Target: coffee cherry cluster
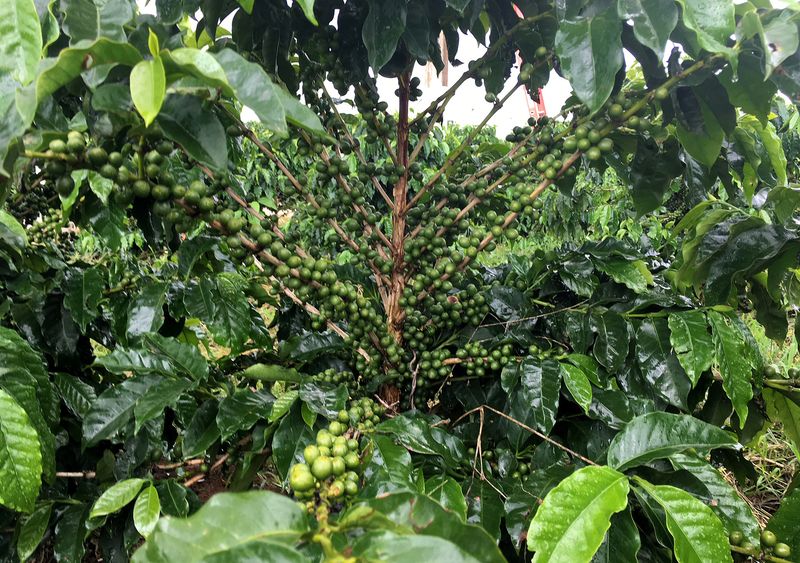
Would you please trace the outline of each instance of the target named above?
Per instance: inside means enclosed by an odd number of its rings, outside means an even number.
[[[533,465],[530,460],[527,462],[512,457],[506,459],[503,464],[502,470],[507,476],[516,481],[524,480],[530,472]],[[495,450],[483,448],[481,454],[485,471],[498,476],[501,474],[501,465],[498,459],[499,456]],[[468,450],[468,458],[470,464],[475,458],[477,448],[471,447]]]
[[[303,452],[304,462],[293,465],[289,473],[289,484],[298,499],[313,501],[316,494],[321,501],[337,501],[346,496],[350,497],[358,493],[362,466],[360,436],[378,422],[384,409],[367,397],[352,402],[349,410],[343,410],[338,413],[337,420],[331,421],[328,426],[317,433],[315,443],[307,445]]]
[[[463,360],[462,365],[467,375],[481,377],[491,372],[497,372],[501,370],[514,359],[513,353],[514,349],[511,344],[504,344],[495,348],[490,350],[478,341],[467,343],[465,346],[456,352],[456,357]]]
[[[329,368],[312,376],[311,380],[316,383],[324,383],[337,385],[342,383],[348,386],[348,388],[353,388],[357,387],[357,383],[356,379],[352,373],[348,371],[341,371],[331,368]]]
[[[62,228],[63,217],[60,208],[48,210],[47,214],[41,217],[26,227],[26,234],[31,244],[45,244],[53,242],[63,242],[65,237],[74,237],[69,230],[66,234]]]
[[[779,542],[778,536],[773,532],[769,530],[763,530],[760,536],[760,549],[748,542],[744,542],[745,538],[742,532],[737,530],[729,533],[729,541],[731,545],[740,547],[755,556],[762,554],[773,555],[778,558],[787,559],[792,555],[791,547],[785,543]]]

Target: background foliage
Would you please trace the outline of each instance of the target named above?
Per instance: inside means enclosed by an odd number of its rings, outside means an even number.
[[[800,295],[798,209],[798,12],[761,1],[732,4],[726,0],[521,2],[469,0],[156,1],[157,16],[141,15],[129,0],[0,0],[0,75],[0,525],[0,556],[7,560],[220,561],[258,560],[667,561],[791,560],[800,550],[797,479],[781,481],[778,506],[754,511],[739,491],[760,486],[754,464],[767,435],[779,435],[795,458],[800,446],[800,378],[794,364]],[[501,140],[485,124],[520,87],[535,93],[553,69],[569,79],[575,92],[556,119],[528,120]],[[431,107],[414,107],[421,85],[412,72],[416,64],[458,64],[461,35],[473,34],[487,50]],[[443,124],[459,86],[469,79],[486,88],[487,116],[472,128]],[[396,79],[400,111],[394,115],[376,91],[377,74]],[[251,107],[260,123],[242,123],[241,107]]]

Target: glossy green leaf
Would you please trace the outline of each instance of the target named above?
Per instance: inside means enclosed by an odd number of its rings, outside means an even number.
[[[720,80],[728,93],[731,103],[754,116],[764,123],[770,111],[770,103],[778,87],[772,82],[763,78],[761,58],[750,54],[740,54],[737,76],[734,81],[732,68],[726,67],[720,74]]]
[[[111,514],[119,511],[135,499],[142,487],[146,481],[139,478],[132,478],[115,483],[103,492],[93,505],[90,514],[90,518],[94,518]]]
[[[314,25],[319,25],[314,14],[314,0],[298,0],[298,3],[301,7],[307,19]]]
[[[735,52],[725,44],[733,33],[735,28],[734,5],[727,0],[677,0],[682,8],[682,22],[686,27],[695,32],[698,42],[702,48],[710,52],[725,54],[731,61],[735,61]]]
[[[554,427],[559,403],[561,383],[561,368],[559,363],[553,360],[541,360],[531,357],[525,357],[521,363],[513,363],[505,367],[501,374],[501,384],[508,397],[508,412],[513,418],[546,434]],[[508,438],[518,448],[531,435],[519,426],[508,422]]]
[[[201,404],[192,418],[184,434],[183,447],[183,454],[185,458],[189,458],[197,456],[205,452],[216,440],[220,438],[220,432],[217,426],[216,419],[218,412],[218,403],[216,399],[210,399]]]
[[[666,319],[650,318],[639,323],[636,329],[636,351],[638,363],[645,378],[651,385],[656,393],[670,404],[684,410],[688,409],[687,398],[692,385],[676,356],[671,350],[670,335]]]
[[[144,375],[128,379],[107,389],[98,396],[83,419],[83,437],[86,446],[92,446],[103,440],[111,438],[128,423],[132,416],[136,402],[146,391],[160,382],[161,378],[149,375]]]
[[[156,481],[154,485],[159,495],[161,506],[161,512],[165,515],[173,516],[182,518],[187,516],[189,512],[189,503],[188,498],[189,494],[189,490],[177,482],[173,478]]]
[[[616,75],[623,64],[623,56],[621,40],[621,23],[614,10],[600,7],[588,10],[578,18],[560,21],[555,41],[557,54],[563,71],[579,99],[587,105],[592,113],[597,111],[607,100],[613,89]]]
[[[48,527],[53,505],[49,502],[39,506],[29,515],[23,520],[20,526],[16,544],[16,548],[20,561],[27,561],[30,556],[34,553],[41,542]]]
[[[399,443],[416,453],[441,456],[446,463],[452,466],[458,465],[467,455],[465,446],[461,439],[438,426],[432,426],[432,420],[420,414],[408,414],[394,417],[381,423],[375,427],[375,432],[390,435]]]
[[[367,500],[354,506],[343,518],[347,518],[352,522],[375,522],[375,526],[389,525],[392,531],[423,537],[433,537],[444,540],[459,548],[451,551],[451,557],[458,557],[467,554],[472,557],[469,561],[500,562],[504,560],[494,541],[485,530],[472,524],[464,523],[460,515],[448,510],[428,497],[410,492],[396,492]],[[371,553],[382,553],[386,556],[398,556],[387,551],[382,547],[372,546]],[[354,548],[354,552],[361,553],[363,543]]]
[[[716,448],[734,446],[737,442],[732,436],[723,430],[702,421],[690,415],[672,414],[664,412],[652,412],[634,418],[614,438],[608,448],[607,461],[609,465],[621,471],[694,448],[706,452]]]
[[[225,553],[259,538],[288,547],[293,546],[308,529],[307,517],[297,503],[291,499],[271,492],[253,491],[244,493],[223,493],[215,495],[198,511],[189,518],[181,520],[170,516],[161,518],[145,544],[134,553],[132,561],[136,563],[171,563],[177,561],[188,563],[199,562],[210,556],[215,561],[229,561],[233,558],[223,558]]]
[[[56,373],[54,381],[59,394],[67,407],[71,411],[81,419],[90,408],[96,397],[96,393],[92,387],[75,376],[63,373]]]
[[[63,0],[60,5],[64,15],[62,29],[70,38],[70,44],[74,45],[82,40],[93,40],[103,37],[116,41],[126,42],[126,36],[123,26],[129,22],[135,16],[132,4],[126,0]]]
[[[209,86],[220,89],[227,95],[234,95],[224,70],[215,57],[208,51],[192,48],[180,48],[167,51],[162,55],[169,83],[176,77],[188,75],[199,79]]]
[[[792,492],[781,499],[780,507],[770,519],[765,528],[776,534],[781,542],[785,543],[790,546],[793,558],[800,550],[800,526],[797,524],[800,520],[800,488],[795,488]]]
[[[653,284],[653,277],[644,261],[640,260],[629,260],[622,258],[603,258],[605,259],[595,261],[596,267],[608,275],[615,281],[624,285],[637,293],[644,293],[647,289],[647,287]]]
[[[687,129],[682,123],[678,123],[676,127],[678,139],[689,154],[699,162],[709,168],[715,163],[719,155],[724,137],[724,133],[715,115],[705,102],[698,100],[702,115],[702,130],[694,131]]]
[[[128,308],[127,331],[128,338],[135,338],[150,333],[156,332],[162,325],[164,321],[163,305],[166,298],[166,283],[152,283],[144,286],[136,297],[130,301]]]
[[[144,394],[137,399],[134,408],[134,415],[135,423],[134,432],[138,433],[145,423],[160,416],[166,407],[174,405],[182,394],[194,386],[192,381],[183,379],[175,380],[165,379],[146,390]]]
[[[249,306],[244,290],[244,284],[239,285],[236,280],[219,275],[214,278],[205,277],[196,284],[190,287],[184,296],[184,304],[189,314],[198,318],[208,325],[216,341],[237,351],[241,350],[249,338]]]
[[[667,485],[654,485],[636,476],[636,483],[663,508],[667,527],[674,540],[674,555],[678,563],[706,563],[710,561],[723,563],[732,561],[728,538],[722,523],[709,507],[683,490]]]
[[[775,68],[797,51],[800,41],[800,35],[796,23],[792,21],[793,12],[789,10],[784,10],[776,17],[770,20],[763,28],[763,38],[764,52],[769,55],[765,61],[765,77],[769,78]]]
[[[626,476],[608,467],[598,466],[587,466],[573,473],[548,493],[539,507],[529,527],[527,542],[528,548],[534,552],[534,562],[589,562],[600,546],[609,527],[611,515],[623,510],[627,505],[629,486]]]
[[[297,400],[299,396],[299,392],[296,390],[289,390],[277,396],[269,415],[268,421],[271,422],[278,420],[288,412]]]
[[[603,542],[593,558],[593,563],[638,563],[638,553],[641,547],[640,532],[629,508],[615,514],[611,518],[611,525]]]
[[[730,319],[716,311],[708,311],[708,319],[712,329],[712,336],[716,353],[716,360],[723,379],[723,386],[735,409],[742,425],[747,418],[748,404],[753,397],[752,381],[752,366],[745,360],[747,354],[745,349],[747,345],[739,331],[733,326]]]
[[[25,229],[13,215],[4,210],[0,210],[0,238],[6,243],[20,251],[28,245],[28,241]]]
[[[75,270],[65,283],[64,288],[65,294],[64,305],[71,312],[73,320],[80,326],[82,331],[85,332],[88,324],[101,313],[98,308],[102,298],[102,294],[105,285],[103,277],[99,270],[95,268],[88,268]]]
[[[699,499],[710,506],[723,522],[727,532],[739,531],[743,533],[746,541],[758,546],[760,527],[748,504],[730,484],[717,469],[698,456],[682,453],[670,457],[671,464],[677,469],[685,470],[693,475],[707,492],[707,496]]]
[[[16,80],[25,85],[31,82],[35,76],[43,45],[42,33],[39,18],[33,0],[0,0],[0,12],[3,16],[0,20],[0,73],[9,72]]]
[[[783,431],[788,439],[794,444],[794,447],[800,449],[800,405],[787,394],[775,389],[768,388],[764,388],[762,392],[769,418],[776,423],[780,423]]]
[[[40,355],[16,332],[0,326],[0,388],[13,398],[17,405],[25,411],[29,422],[35,430],[40,448],[42,470],[46,480],[52,480],[55,470],[55,438],[50,427],[56,423],[59,414],[58,399]]]
[[[146,538],[150,535],[155,528],[160,515],[161,507],[159,495],[156,489],[153,485],[149,485],[142,490],[139,494],[134,505],[133,514],[133,519],[134,525],[139,533]]]
[[[703,373],[710,368],[713,360],[714,350],[712,339],[709,331],[705,314],[698,310],[670,313],[668,317],[668,323],[670,331],[670,341],[680,363],[694,386]]]
[[[260,420],[264,420],[268,418],[275,400],[267,390],[253,391],[249,389],[242,389],[221,400],[216,418],[217,424],[222,440],[225,440],[238,431],[248,429]]]
[[[460,486],[453,478],[443,475],[435,475],[425,481],[425,494],[446,509],[457,514],[462,521],[466,521],[467,511],[467,504]]]
[[[0,484],[0,504],[15,511],[32,512],[41,485],[42,461],[39,438],[26,413],[11,395],[0,389]]]
[[[166,90],[166,80],[164,67],[160,56],[152,59],[139,62],[133,69],[130,76],[130,86],[131,98],[135,107],[144,120],[146,126],[150,125],[158,115],[164,101]]]
[[[300,399],[314,412],[330,419],[335,418],[339,411],[345,408],[347,403],[348,395],[347,387],[343,384],[335,386],[305,382],[300,385],[299,392]]]
[[[287,477],[290,466],[294,463],[303,461],[303,448],[314,440],[314,433],[305,423],[302,418],[300,405],[296,404],[291,409],[288,415],[282,419],[274,435],[272,444],[273,456],[276,468],[282,477]]]
[[[227,165],[227,150],[225,130],[213,111],[205,106],[197,96],[171,94],[167,97],[158,115],[157,121],[166,136],[183,147],[191,157],[215,170],[225,169]]]
[[[676,5],[672,2],[664,2],[660,0],[617,0],[617,12],[620,18],[633,21],[633,31],[637,39],[644,45],[648,47],[661,59],[669,37],[678,21],[678,11]]]
[[[407,9],[407,0],[394,1],[390,0],[368,0],[369,10],[363,26],[362,33],[363,42],[366,47],[370,66],[374,69],[376,74],[391,58],[406,27]]]
[[[322,132],[322,127],[318,119],[292,96],[273,83],[261,66],[246,60],[237,53],[229,49],[224,49],[214,55],[219,63],[224,68],[227,79],[239,101],[254,111],[262,123],[270,130],[281,134],[287,131],[286,120],[316,132]]]
[[[579,404],[587,413],[592,400],[592,389],[590,381],[582,369],[573,365],[561,363],[560,366],[562,378],[570,394],[578,405]]]
[[[144,335],[144,342],[150,350],[166,359],[173,367],[176,373],[181,373],[187,375],[196,380],[202,380],[206,378],[209,370],[208,363],[197,347],[156,333]]]
[[[463,547],[438,537],[409,535],[399,535],[386,531],[368,533],[361,537],[353,547],[353,553],[363,560],[378,561],[397,563],[418,560],[447,561],[453,563],[477,563],[482,561],[474,557]]]
[[[89,512],[89,507],[81,503],[66,506],[55,527],[54,555],[56,561],[61,562],[77,563],[82,561],[85,552],[84,543],[87,535],[86,522]]]
[[[628,324],[620,315],[611,311],[609,311],[591,318],[597,335],[593,348],[593,354],[597,361],[611,372],[616,372],[621,368],[628,354],[629,344]]]
[[[371,456],[366,459],[364,473],[367,478],[365,486],[365,494],[376,496],[391,491],[413,489],[411,474],[412,464],[411,456],[408,450],[404,447],[395,443],[390,436],[380,435],[374,435]]]

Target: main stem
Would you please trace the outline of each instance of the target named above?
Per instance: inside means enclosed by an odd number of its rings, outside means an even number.
[[[400,343],[402,336],[402,325],[405,317],[400,301],[406,282],[406,277],[404,255],[404,247],[406,232],[406,214],[408,187],[409,139],[409,99],[411,72],[407,71],[398,77],[399,91],[399,115],[397,129],[397,142],[396,153],[398,165],[403,166],[403,172],[393,189],[392,229],[391,248],[393,260],[387,311],[388,323],[388,330],[396,342]]]

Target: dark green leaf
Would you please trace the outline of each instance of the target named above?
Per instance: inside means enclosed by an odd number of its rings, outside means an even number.
[[[368,0],[369,10],[363,26],[362,37],[368,53],[369,63],[376,73],[389,61],[397,48],[398,42],[406,27],[407,7],[407,0]]]
[[[642,321],[636,329],[636,351],[639,365],[645,378],[652,386],[655,392],[670,404],[684,410],[688,410],[687,398],[692,384],[681,366],[676,355],[671,352],[670,335],[666,319],[650,318]]]
[[[155,332],[160,328],[164,321],[163,305],[166,298],[166,283],[154,283],[144,286],[138,296],[133,299],[128,307],[127,328],[127,335],[131,338],[137,337],[147,333]]]
[[[194,386],[192,381],[183,379],[179,380],[164,379],[154,386],[148,389],[136,402],[134,409],[135,426],[134,431],[136,433],[143,427],[144,423],[160,416],[166,407],[174,405],[182,394]]]
[[[628,326],[626,321],[618,314],[611,311],[591,317],[597,336],[593,348],[593,353],[598,362],[611,372],[615,372],[620,370],[628,354],[629,342]]]
[[[408,492],[397,492],[368,500],[355,506],[350,513],[360,512],[363,519],[374,518],[371,514],[364,510],[364,506],[388,518],[394,531],[426,537],[433,537],[448,541],[458,547],[449,552],[451,556],[458,557],[459,551],[468,555],[468,561],[500,562],[504,560],[493,539],[480,527],[464,523],[458,514],[447,510],[426,496]],[[384,551],[385,547],[372,546],[372,553],[381,553],[385,556],[399,557],[399,554]],[[449,561],[454,560],[445,556],[445,559],[426,559]],[[360,548],[355,548],[353,552],[358,552]],[[393,560],[402,562],[402,558]]]
[[[625,426],[623,430],[614,437],[608,449],[607,460],[609,465],[621,471],[647,463],[653,460],[665,458],[692,448],[706,452],[718,447],[730,447],[736,444],[736,440],[729,434],[721,429],[688,415],[681,415],[662,412],[653,412],[636,417]]]
[[[73,412],[78,418],[83,418],[90,408],[92,404],[96,399],[95,389],[75,376],[63,373],[56,373],[54,382],[62,399],[69,410]]]
[[[375,432],[383,434],[389,434],[398,442],[414,452],[429,455],[437,455],[442,457],[444,462],[452,466],[458,466],[467,455],[466,448],[460,439],[439,426],[432,426],[432,420],[418,413],[418,415],[400,415],[385,421],[375,427]]]
[[[766,528],[776,534],[780,541],[789,545],[792,551],[792,556],[800,551],[800,526],[797,525],[800,520],[800,488],[796,488],[782,499],[779,508],[769,521]]]
[[[556,50],[563,72],[569,80],[578,98],[588,106],[591,112],[597,111],[607,100],[613,89],[616,75],[623,64],[623,56],[621,38],[621,23],[614,10],[606,8],[598,8],[575,19],[560,21],[555,41]]]
[[[568,364],[560,364],[562,378],[570,394],[578,405],[588,412],[592,399],[592,388],[589,379],[581,368]]]
[[[53,505],[50,503],[46,503],[39,506],[28,516],[21,523],[16,545],[18,554],[20,561],[27,561],[29,557],[33,554],[41,542],[48,527]]]
[[[673,312],[667,317],[670,330],[670,341],[679,360],[694,386],[703,372],[711,367],[714,351],[712,339],[709,332],[705,315],[701,310]]]
[[[71,314],[73,319],[80,327],[83,332],[91,321],[99,315],[98,307],[102,298],[102,293],[105,284],[102,274],[95,268],[86,268],[88,269],[75,270],[65,283],[64,288],[65,293],[64,304]]]
[[[238,431],[248,429],[260,420],[266,420],[269,416],[275,399],[267,390],[253,391],[249,389],[240,389],[220,402],[216,420],[222,440],[225,440]]]
[[[712,336],[716,352],[716,358],[723,380],[724,389],[731,400],[741,422],[742,426],[747,418],[748,404],[753,397],[753,392],[751,383],[753,366],[746,361],[747,353],[745,349],[748,345],[737,328],[733,326],[729,318],[716,311],[710,310],[708,314],[708,319],[712,328]]]
[[[70,44],[74,45],[82,40],[95,40],[102,37],[121,42],[127,41],[123,26],[133,19],[134,13],[132,4],[126,0],[106,0],[101,2],[93,0],[64,0],[60,5],[64,13],[63,30],[70,38]]]
[[[678,21],[678,11],[676,5],[672,2],[664,2],[660,0],[617,0],[617,11],[621,19],[633,21],[633,31],[639,42],[648,47],[661,59],[663,56],[665,47],[670,35]]]
[[[335,418],[338,412],[345,408],[348,397],[348,389],[343,383],[335,387],[316,384],[316,383],[307,382],[301,384],[299,391],[300,398],[312,411],[329,419]]]
[[[294,463],[303,461],[303,448],[314,440],[314,434],[303,420],[299,404],[295,404],[287,416],[282,419],[273,437],[272,448],[275,465],[280,475],[285,478],[288,474],[289,467]]]
[[[210,109],[206,108],[201,100],[195,96],[173,94],[167,97],[158,115],[157,120],[166,136],[182,146],[191,157],[215,170],[224,170],[227,165],[227,150],[225,130],[217,117]]]
[[[79,563],[83,561],[84,551],[84,542],[88,533],[85,525],[89,514],[89,506],[82,504],[70,504],[63,510],[55,527],[55,534],[54,550],[55,560],[60,563]]]
[[[183,445],[183,454],[185,458],[195,457],[205,452],[220,436],[220,432],[217,426],[216,421],[218,410],[218,402],[214,399],[206,401],[200,405],[191,420],[184,434]]]
[[[425,481],[425,494],[446,509],[458,515],[462,521],[466,521],[467,511],[467,505],[462,491],[460,486],[453,478],[443,475],[435,475]]]
[[[641,546],[640,534],[629,508],[611,516],[611,525],[603,542],[593,558],[593,563],[635,563],[639,560],[637,556]]]
[[[85,416],[83,422],[83,438],[86,446],[92,446],[103,440],[112,438],[116,433],[126,425],[133,415],[133,410],[137,401],[146,391],[160,382],[161,378],[150,375],[142,375],[124,381],[107,389],[98,396]]]

